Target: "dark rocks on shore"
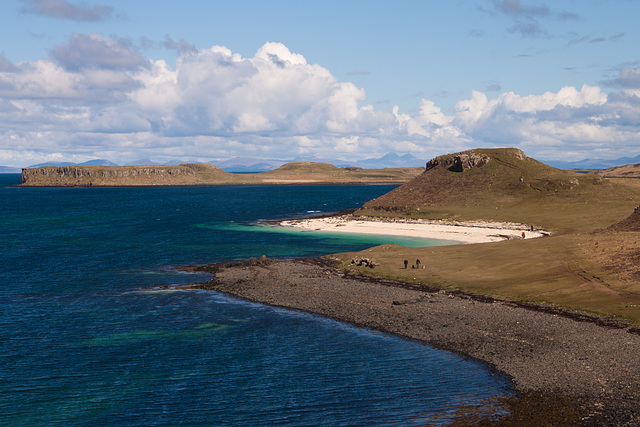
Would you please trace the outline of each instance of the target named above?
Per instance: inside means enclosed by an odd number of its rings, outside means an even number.
[[[351,260],[351,264],[358,266],[363,266],[371,268],[375,268],[378,264],[375,260],[364,257],[355,257]]]

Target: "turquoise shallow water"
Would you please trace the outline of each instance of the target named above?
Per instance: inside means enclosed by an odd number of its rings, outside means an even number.
[[[300,228],[284,227],[276,225],[259,223],[255,224],[219,223],[215,224],[199,224],[198,227],[214,230],[221,230],[245,232],[258,233],[268,233],[286,235],[297,237],[308,237],[314,245],[318,242],[330,242],[331,245],[338,245],[351,246],[356,245],[367,247],[391,243],[409,247],[417,247],[449,245],[458,243],[451,241],[437,240],[409,237],[405,236],[371,235],[360,233],[348,233],[325,231],[308,230]]]
[[[39,189],[5,187],[20,181],[18,176],[0,175],[0,379],[0,425],[297,425],[399,425],[446,424],[459,407],[486,406],[486,399],[511,393],[508,381],[480,364],[423,345],[298,312],[272,308],[205,291],[157,291],[154,287],[205,280],[205,276],[179,272],[174,266],[224,261],[264,255],[280,259],[362,249],[388,241],[418,246],[429,242],[370,236],[276,230],[261,225],[263,221],[352,208],[390,190],[392,186],[213,187],[168,188]]]

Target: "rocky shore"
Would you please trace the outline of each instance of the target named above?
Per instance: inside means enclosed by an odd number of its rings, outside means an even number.
[[[194,270],[207,271],[215,275],[211,281],[189,286],[222,292],[256,302],[301,310],[427,343],[437,348],[455,352],[484,362],[511,377],[518,394],[516,398],[503,402],[510,412],[501,419],[470,419],[468,414],[460,414],[460,424],[498,425],[637,425],[640,421],[640,364],[637,359],[640,337],[636,329],[622,322],[600,322],[588,315],[524,306],[511,302],[459,294],[452,294],[433,288],[407,283],[346,276],[335,268],[335,264],[328,257],[296,260],[274,261],[264,259],[242,262],[193,267]]]

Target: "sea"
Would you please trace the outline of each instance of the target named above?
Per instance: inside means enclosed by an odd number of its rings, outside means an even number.
[[[209,275],[182,272],[179,267],[258,257],[285,259],[359,250],[387,242],[419,247],[445,243],[420,239],[314,232],[270,226],[266,222],[356,208],[396,187],[391,185],[239,186],[123,188],[20,188],[20,175],[5,174],[0,177],[0,426],[376,426],[448,425],[462,413],[503,410],[492,403],[514,394],[510,380],[479,362],[423,344],[298,311],[258,304],[211,291],[174,289],[179,285],[206,281]]]

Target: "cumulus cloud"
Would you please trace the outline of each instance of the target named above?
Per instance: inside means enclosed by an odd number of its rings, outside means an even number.
[[[184,136],[200,134],[221,135],[259,133],[272,133],[280,135],[291,135],[324,132],[357,132],[374,113],[357,105],[366,98],[365,91],[350,83],[340,82],[323,67],[308,64],[302,55],[293,53],[281,43],[267,43],[258,50],[253,58],[244,58],[226,48],[217,46],[192,54],[180,56],[175,70],[170,70],[165,62],[156,62],[150,76],[146,71],[140,80],[145,80],[145,86],[131,94],[132,99],[142,107],[155,112],[155,120],[167,134]]]
[[[548,92],[542,95],[521,96],[511,92],[502,94],[495,99],[489,100],[484,93],[474,91],[470,98],[458,102],[455,107],[455,117],[453,123],[465,133],[472,135],[475,139],[505,145],[517,141],[519,146],[531,146],[543,141],[555,141],[555,143],[578,142],[575,138],[576,129],[580,128],[584,130],[593,129],[594,121],[590,117],[599,111],[607,102],[607,96],[598,88],[584,85],[579,91],[573,87],[565,87],[557,92]],[[584,137],[584,132],[580,135]]]
[[[71,99],[80,97],[80,76],[69,73],[51,61],[45,60],[39,60],[34,62],[28,62],[19,64],[9,71],[0,73],[0,96],[9,100],[14,99],[18,101],[30,99],[48,99],[52,98],[63,99]]]
[[[114,11],[112,7],[100,5],[90,6],[73,4],[65,0],[23,0],[22,12],[62,19],[71,20],[81,22],[96,22],[105,20],[114,17]]]
[[[251,57],[244,57],[221,45],[201,50],[186,46],[173,68],[163,61],[144,58],[128,41],[97,35],[71,35],[67,43],[52,50],[50,58],[14,64],[0,54],[0,159],[22,167],[32,163],[30,159],[49,160],[46,156],[63,155],[68,159],[108,158],[122,164],[137,158],[192,159],[212,160],[243,155],[287,159],[302,155],[348,159],[368,158],[392,152],[408,152],[424,158],[473,147],[518,146],[533,157],[560,158],[568,150],[591,157],[604,152],[636,153],[640,123],[640,74],[636,68],[623,68],[617,81],[622,90],[608,95],[597,86],[566,87],[540,94],[500,93],[490,98],[486,92],[473,91],[448,114],[431,100],[422,98],[414,112],[379,110],[367,103],[365,90],[349,82],[339,81],[329,70],[317,64],[309,64],[304,56],[279,43],[266,43]]]

